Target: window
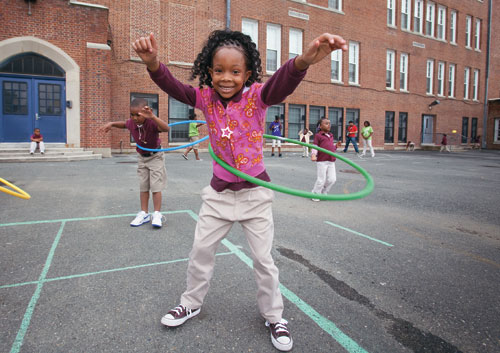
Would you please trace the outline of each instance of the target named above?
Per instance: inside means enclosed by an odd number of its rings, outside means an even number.
[[[478,100],[479,79],[479,71],[480,70],[474,69],[473,74],[473,88],[472,86],[473,95],[472,99],[476,101]]]
[[[256,46],[258,49],[258,21],[256,20],[244,18],[242,20],[242,33],[249,35]]]
[[[496,143],[500,143],[500,118],[495,118],[494,137],[494,142]]]
[[[14,115],[28,115],[28,85],[26,82],[8,81],[3,81],[3,114]]]
[[[481,21],[480,19],[476,19],[476,25],[474,39],[475,45],[475,49],[479,51],[480,49],[480,37],[481,25]]]
[[[65,72],[54,62],[47,58],[34,53],[27,53],[12,57],[8,61],[0,65],[0,72],[16,74],[35,75],[61,77],[65,77]]]
[[[455,66],[454,64],[450,64],[449,66],[448,75],[448,97],[455,97]]]
[[[410,30],[411,18],[411,0],[402,0],[401,3],[401,29],[408,30]]]
[[[443,62],[438,62],[438,66],[437,85],[437,95],[442,96],[444,96],[444,83],[445,67],[445,63]]]
[[[301,54],[302,54],[302,50],[303,34],[302,30],[298,29],[291,28],[289,34],[289,59],[295,58],[297,56]]]
[[[395,52],[391,50],[387,50],[386,63],[386,88],[390,89],[394,89],[394,68],[395,56]]]
[[[423,18],[423,0],[415,0],[414,11],[414,31],[421,34],[423,30],[422,22]]]
[[[435,11],[435,4],[431,2],[427,2],[426,15],[426,35],[433,37],[434,37],[434,31]]]
[[[342,1],[340,0],[328,0],[328,8],[335,9],[340,11],[342,6]]]
[[[169,123],[180,121],[188,120],[189,114],[191,110],[192,113],[193,108],[169,96],[169,107],[168,111],[169,115]],[[189,140],[189,124],[179,124],[171,127],[169,133],[169,141],[174,142],[184,142]]]
[[[468,126],[469,118],[467,117],[463,117],[462,120],[462,124],[461,143],[467,143],[468,137]]]
[[[456,30],[457,18],[457,14],[456,10],[452,10],[451,12],[450,23],[450,43],[456,44]]]
[[[387,0],[387,25],[390,26],[396,26],[395,19],[395,0]]]
[[[275,117],[278,116],[280,117],[280,121],[282,125],[282,134],[284,134],[284,129],[285,125],[284,118],[284,104],[278,104],[276,105],[271,106],[267,109],[266,116],[266,129],[268,128],[271,123],[275,121]],[[269,132],[270,135],[273,132]]]
[[[331,53],[331,80],[337,82],[342,82],[342,50],[338,49],[340,50],[336,50]]]
[[[358,127],[358,132],[359,130],[359,117],[360,113],[359,109],[346,109],[346,126],[347,126],[349,121],[353,121],[353,124]]]
[[[426,93],[429,94],[433,94],[433,67],[434,61],[432,60],[427,60],[426,81]]]
[[[352,84],[358,84],[359,82],[359,43],[355,42],[349,42],[349,83]]]
[[[466,67],[464,70],[464,99],[469,99],[469,84],[470,68]]]
[[[328,117],[331,123],[331,130],[336,141],[341,141],[343,138],[343,108],[330,107],[329,109],[328,107]],[[315,132],[315,130],[312,131]]]
[[[398,138],[398,142],[402,143],[406,143],[407,141],[407,133],[408,117],[408,113],[406,112],[400,112],[399,115]]]
[[[438,6],[438,11],[437,32],[437,38],[441,40],[445,40],[446,34],[446,8],[442,6]]]
[[[384,142],[387,143],[393,143],[394,141],[394,122],[395,112],[391,111],[386,111],[385,116],[385,125]]]
[[[406,53],[401,53],[400,58],[400,90],[403,91],[408,91],[408,54]]]
[[[296,105],[290,104],[288,112],[288,137],[293,139],[298,138],[298,134],[299,132],[305,124],[305,119],[306,105]],[[314,133],[317,130],[313,130]]]
[[[320,106],[310,106],[309,111],[309,130],[311,130],[314,134],[316,131],[317,125],[321,117],[325,117],[325,108]]]
[[[266,62],[266,71],[272,73],[276,71],[280,66],[281,58],[281,26],[273,24],[267,24],[267,39]]]
[[[475,142],[477,136],[478,118],[473,117],[471,120],[471,142]]]
[[[472,20],[471,16],[466,16],[466,26],[465,31],[466,39],[465,37],[466,43],[466,47],[469,48],[471,47],[471,30]]]
[[[62,107],[61,106],[61,85],[53,84],[39,83],[38,86],[39,95],[38,96],[38,105],[39,113],[43,115],[60,115]]]

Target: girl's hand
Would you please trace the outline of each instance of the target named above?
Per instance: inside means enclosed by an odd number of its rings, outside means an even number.
[[[157,56],[158,54],[158,46],[156,40],[152,33],[147,37],[142,37],[138,39],[132,43],[132,47],[137,54],[141,59],[147,66],[150,71],[152,72],[156,71],[159,67],[159,61]]]
[[[306,69],[311,65],[315,64],[320,61],[328,55],[333,51],[339,49],[343,51],[347,51],[347,43],[342,37],[328,33],[325,33],[313,40],[307,47],[304,52],[295,59],[295,65],[298,70],[302,71]]]
[[[316,161],[317,159],[317,155],[315,154],[311,154],[311,161]]]

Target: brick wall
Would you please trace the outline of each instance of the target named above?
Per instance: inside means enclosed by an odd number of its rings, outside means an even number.
[[[241,30],[242,17],[259,20],[259,47],[263,64],[266,58],[266,23],[281,24],[281,65],[288,59],[288,39],[290,27],[303,30],[303,48],[318,35],[324,32],[336,33],[351,41],[358,41],[360,46],[359,85],[348,85],[348,53],[343,54],[342,72],[343,84],[331,83],[329,57],[310,68],[305,80],[285,102],[285,116],[288,117],[289,104],[306,105],[306,119],[309,120],[309,106],[341,107],[345,109],[352,108],[360,110],[360,121],[369,120],[375,130],[374,145],[379,148],[393,149],[398,147],[397,137],[398,117],[400,112],[408,112],[408,139],[420,144],[422,115],[430,114],[435,116],[435,132],[461,131],[462,117],[479,117],[478,135],[482,133],[487,23],[487,1],[468,0],[464,1],[441,0],[434,3],[447,7],[447,38],[449,34],[450,9],[458,10],[457,45],[401,30],[400,1],[396,2],[396,29],[386,25],[386,1],[343,1],[342,12],[326,10],[328,0],[308,0],[307,4],[290,0],[253,0],[250,6],[248,0],[231,0],[231,29]],[[8,1],[0,10],[0,18],[3,24],[0,30],[0,39],[24,35],[32,35],[46,40],[61,48],[81,66],[81,137],[83,146],[120,148],[120,141],[129,149],[129,133],[125,130],[115,130],[109,135],[96,133],[96,129],[107,121],[128,119],[130,94],[134,92],[159,95],[159,117],[168,121],[168,96],[149,79],[144,65],[137,60],[129,44],[138,37],[153,32],[158,40],[160,58],[180,81],[194,85],[198,82],[189,81],[190,66],[211,30],[225,28],[225,1],[193,0],[168,1],[164,0],[85,0],[86,3],[108,6],[109,11],[97,8],[71,5],[62,0],[43,0],[32,5],[32,16],[27,16],[27,4],[22,1]],[[445,93],[447,91],[447,71],[450,63],[456,64],[455,99],[436,96],[438,60],[446,63]],[[480,51],[465,49],[465,15],[482,20]],[[480,70],[479,99],[475,101],[463,99],[464,66]],[[500,58],[500,46],[496,45],[492,53],[490,97],[500,96],[500,82],[497,63]],[[409,92],[401,92],[399,88],[399,59],[402,52],[409,54]],[[396,54],[394,91],[385,88],[386,50],[393,50]],[[395,111],[395,144],[384,144],[385,111]],[[434,60],[434,95],[426,94],[426,62],[429,58]],[[106,43],[110,42],[111,52],[87,48],[85,43]],[[493,21],[493,34],[499,33],[500,21]],[[437,98],[441,102],[429,111],[428,105]],[[306,19],[290,16],[291,11],[300,15]]]

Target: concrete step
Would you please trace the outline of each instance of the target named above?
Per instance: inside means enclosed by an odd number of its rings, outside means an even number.
[[[60,155],[58,156],[67,155],[90,155],[94,153],[91,151],[86,151],[82,149],[80,150],[75,150],[71,151],[61,150],[57,151],[51,150],[46,150],[45,153],[46,156],[51,156]],[[14,151],[8,152],[10,153],[0,151],[0,158],[5,157],[17,157],[26,156],[30,154],[29,152],[25,151]],[[34,155],[38,155],[41,153],[37,150]]]
[[[75,153],[86,151],[82,148],[49,148],[45,147],[45,153],[70,153],[77,152]],[[29,147],[24,149],[16,148],[0,148],[0,155],[4,154],[21,153],[29,153],[30,148]]]
[[[87,160],[102,159],[102,154],[94,154],[76,155],[72,154],[66,155],[42,155],[38,153],[34,155],[25,154],[24,156],[4,156],[0,157],[0,163],[4,163],[33,162],[57,162],[80,161]]]
[[[17,148],[25,149],[29,149],[30,147],[30,142],[22,142],[18,143],[0,143],[0,149],[4,148],[19,149]],[[65,148],[67,144],[63,143],[44,143],[46,148]]]

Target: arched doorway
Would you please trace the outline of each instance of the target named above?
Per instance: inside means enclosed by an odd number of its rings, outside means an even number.
[[[76,61],[68,54],[65,51],[49,42],[39,38],[31,36],[24,36],[20,37],[15,37],[0,41],[0,64],[4,63],[17,55],[28,53],[35,53],[51,61],[59,66],[65,72],[65,100],[71,104],[66,107],[66,144],[70,147],[80,147],[80,68]],[[2,108],[0,105],[0,129],[2,124]]]
[[[0,142],[24,142],[29,140],[34,128],[40,128],[46,142],[66,142],[65,72],[58,65],[48,58],[32,52],[28,52],[10,57],[0,64],[0,107],[1,111]]]

